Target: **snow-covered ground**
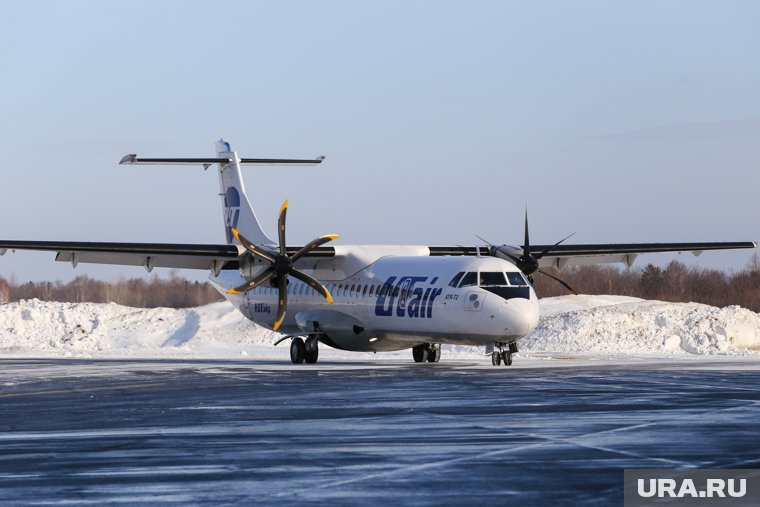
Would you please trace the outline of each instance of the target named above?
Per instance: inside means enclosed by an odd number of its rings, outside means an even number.
[[[256,326],[225,302],[189,309],[139,309],[110,304],[43,302],[38,299],[0,305],[0,355],[105,358],[237,358],[246,357],[287,359],[287,344],[275,348],[271,345],[279,335]],[[760,315],[739,307],[718,308],[694,303],[670,303],[617,296],[586,296],[582,295],[541,299],[541,321],[535,332],[520,342],[521,356],[540,358],[580,355],[655,357],[756,356],[760,359]],[[483,358],[483,349],[472,347],[444,347],[444,358]],[[322,346],[322,358],[369,358],[373,354],[360,354],[337,351]],[[379,354],[375,357],[409,357],[409,351]]]

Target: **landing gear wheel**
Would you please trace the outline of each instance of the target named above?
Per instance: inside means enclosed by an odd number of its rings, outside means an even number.
[[[505,351],[501,353],[503,362],[505,366],[511,366],[513,361],[512,354],[512,353],[508,351]]]
[[[429,344],[428,351],[428,356],[427,361],[433,363],[439,362],[441,355],[441,351],[440,344]]]
[[[414,361],[418,363],[426,362],[428,359],[428,348],[427,344],[422,344],[412,348],[412,352]]]
[[[305,342],[305,362],[308,364],[314,364],[317,362],[319,353],[318,344],[319,344],[317,336],[312,335],[307,338]]]
[[[303,363],[306,358],[306,350],[304,342],[302,338],[298,337],[292,339],[290,347],[290,355],[292,363],[297,364]]]
[[[305,352],[305,363],[309,364],[313,364],[317,363],[319,352],[317,348],[316,350],[310,352],[308,351]]]
[[[495,366],[499,366],[501,363],[501,353],[497,351],[495,351],[491,353],[492,358],[492,365]]]

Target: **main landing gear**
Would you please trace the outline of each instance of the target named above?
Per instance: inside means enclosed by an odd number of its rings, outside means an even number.
[[[317,363],[319,353],[318,344],[318,337],[315,335],[310,335],[305,341],[300,337],[292,337],[290,348],[290,355],[292,363],[297,364],[307,363],[308,364],[313,364]]]
[[[441,344],[425,343],[416,346],[412,348],[413,360],[418,363],[425,362],[430,362],[435,363],[439,362],[441,354]]]
[[[498,366],[503,363],[506,366],[511,366],[513,362],[513,354],[517,354],[518,350],[515,342],[508,344],[508,348],[505,351],[506,344],[500,343],[494,344],[499,350],[492,350],[491,354],[492,364],[494,366]]]

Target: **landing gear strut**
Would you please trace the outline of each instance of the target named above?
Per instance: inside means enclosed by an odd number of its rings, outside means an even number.
[[[418,363],[425,362],[430,362],[434,363],[439,362],[441,354],[441,344],[425,343],[416,346],[412,348],[413,360]]]
[[[507,344],[497,342],[487,348],[487,354],[490,348],[491,357],[493,366],[498,366],[503,363],[506,366],[511,366],[513,362],[513,354],[517,354],[518,350],[515,342]],[[498,351],[493,349],[498,348]]]

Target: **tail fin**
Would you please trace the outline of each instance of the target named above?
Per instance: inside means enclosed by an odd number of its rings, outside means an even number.
[[[232,151],[229,143],[221,139],[215,144],[218,158],[228,159],[229,163],[219,163],[219,170],[226,242],[230,244],[234,243],[235,239],[231,231],[232,227],[236,229],[246,238],[256,244],[267,244],[272,245],[276,244],[265,234],[251,206],[246,193],[240,170],[240,159],[236,152]]]

